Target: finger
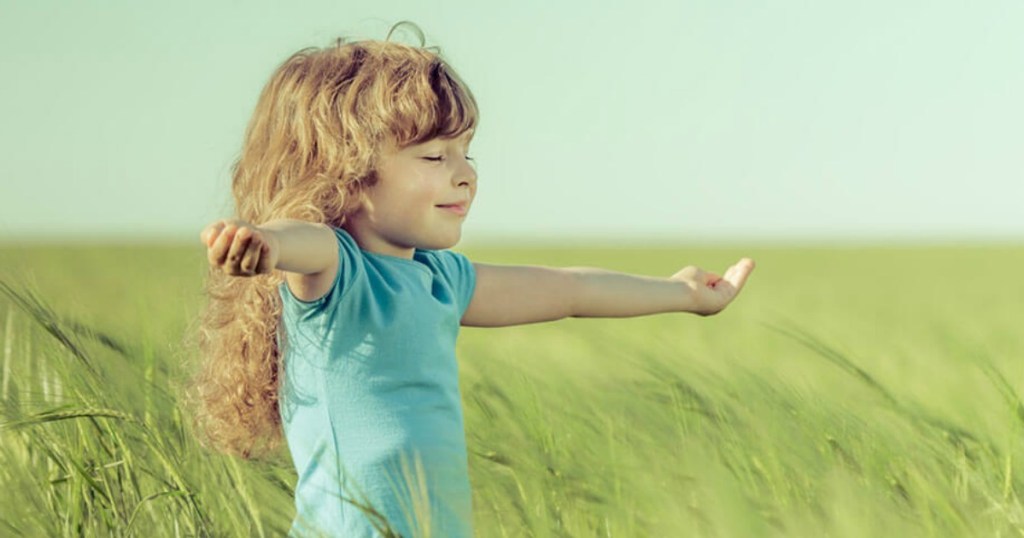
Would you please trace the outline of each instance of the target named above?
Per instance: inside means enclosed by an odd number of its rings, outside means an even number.
[[[258,274],[270,273],[269,245],[264,242],[261,246],[259,258],[255,271]]]
[[[751,272],[753,271],[755,264],[753,260],[749,258],[743,258],[727,270],[726,275],[726,279],[736,288],[737,292],[743,287]]]
[[[231,245],[233,237],[237,229],[234,225],[228,224],[225,225],[209,250],[208,254],[208,258],[211,264],[218,267],[223,266],[227,257],[229,249]]]
[[[225,221],[221,220],[209,225],[203,229],[200,235],[200,239],[207,248],[211,247],[213,242],[218,236],[225,225]]]
[[[251,240],[242,258],[240,265],[241,271],[248,275],[252,275],[258,264],[262,247],[262,242],[260,241],[258,236],[254,235]]]
[[[240,266],[242,258],[252,239],[252,230],[244,226],[238,230],[232,243],[227,259],[227,269],[233,274],[239,274],[241,271]]]

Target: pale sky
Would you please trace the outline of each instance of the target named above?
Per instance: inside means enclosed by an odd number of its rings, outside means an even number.
[[[709,241],[772,239],[1024,239],[1024,3],[1019,0],[961,1],[668,2],[431,1],[167,2],[0,1],[0,241],[30,238],[96,239],[151,238],[198,243],[198,233],[209,221],[231,215],[229,167],[240,152],[243,132],[262,86],[276,66],[300,47],[329,45],[336,36],[383,39],[390,24],[406,19],[416,22],[469,84],[481,107],[481,121],[470,154],[478,161],[479,193],[464,227],[464,242],[488,242],[499,238]]]

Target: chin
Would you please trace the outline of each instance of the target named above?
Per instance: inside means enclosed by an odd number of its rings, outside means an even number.
[[[435,250],[443,250],[452,248],[458,244],[458,239],[453,241],[443,242],[429,248]]]
[[[461,238],[461,234],[458,234],[453,237],[449,237],[442,240],[437,240],[423,246],[422,248],[433,250],[442,250],[452,248],[458,243]]]

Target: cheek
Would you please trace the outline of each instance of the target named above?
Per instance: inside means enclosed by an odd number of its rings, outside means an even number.
[[[428,176],[420,176],[409,182],[408,187],[405,193],[406,199],[413,203],[423,207],[431,207],[436,203],[440,203],[439,197],[442,193],[441,185],[438,181],[434,180]]]
[[[430,210],[434,204],[443,202],[444,182],[428,173],[415,170],[403,170],[401,174],[396,176],[396,181],[389,182],[387,186],[378,190],[376,194],[379,201],[387,206],[389,211],[393,216],[402,217],[410,217],[415,214],[421,214]]]

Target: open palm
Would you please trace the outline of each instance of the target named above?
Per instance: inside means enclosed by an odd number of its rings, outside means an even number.
[[[671,280],[684,282],[693,290],[694,298],[694,307],[691,311],[696,314],[704,316],[712,315],[721,311],[738,295],[755,266],[754,260],[747,258],[742,258],[735,264],[728,268],[723,276],[712,273],[695,266],[687,266],[670,277]]]

